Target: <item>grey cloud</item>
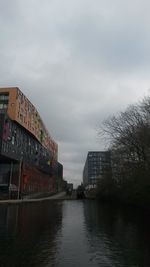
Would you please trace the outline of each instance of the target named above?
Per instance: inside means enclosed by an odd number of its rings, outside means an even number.
[[[59,143],[59,160],[64,164],[64,176],[76,184],[81,183],[83,167],[88,150],[99,150],[107,148],[106,143],[98,137],[98,128],[106,117],[119,111],[148,93],[150,86],[149,70],[150,66],[149,61],[150,34],[149,27],[150,23],[149,12],[150,5],[148,1],[137,0],[129,1],[111,0],[103,1],[95,0],[93,5],[92,0],[65,0],[61,1],[47,0],[42,1],[38,0],[15,0],[13,1],[0,1],[0,31],[1,35],[0,44],[0,86],[18,86],[37,108],[52,136]]]
[[[78,21],[73,21],[69,28],[65,28],[64,31],[62,29],[62,39],[64,35],[70,45],[72,52],[73,56],[87,64],[90,64],[98,68],[112,72],[120,71],[129,72],[141,67],[141,66],[145,65],[146,69],[150,67],[149,49],[150,43],[150,38],[147,32],[149,29],[147,23],[150,23],[150,20],[146,21],[144,25],[142,20],[140,21],[134,21],[134,17],[125,18],[119,21],[115,18],[109,22],[105,22],[105,19],[99,19],[99,21],[93,17],[86,15]]]

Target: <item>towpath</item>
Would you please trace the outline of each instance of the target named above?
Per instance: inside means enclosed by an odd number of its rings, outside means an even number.
[[[50,200],[65,199],[66,193],[67,192],[60,192],[60,193],[47,197],[40,198],[24,199],[26,198],[22,199],[12,199],[4,200],[0,200],[0,204],[17,204],[26,203],[37,202]]]

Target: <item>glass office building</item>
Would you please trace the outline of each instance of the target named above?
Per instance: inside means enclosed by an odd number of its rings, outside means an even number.
[[[111,155],[110,151],[89,151],[87,155],[87,156],[83,172],[83,183],[85,187],[88,186],[96,186],[98,179],[100,179],[104,177],[105,175],[111,171]]]

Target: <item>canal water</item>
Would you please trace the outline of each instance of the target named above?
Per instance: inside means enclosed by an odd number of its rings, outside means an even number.
[[[18,205],[0,205],[0,267],[47,267],[51,266],[56,267],[110,267],[122,267],[126,266],[137,267],[146,267],[150,266],[150,218],[149,213],[141,210],[129,207],[113,206],[109,204],[104,204],[86,200],[84,201],[54,201],[50,200],[42,203],[38,203]]]

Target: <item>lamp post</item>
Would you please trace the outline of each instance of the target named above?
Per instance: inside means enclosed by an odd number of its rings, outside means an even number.
[[[11,184],[13,171],[13,161],[11,161],[10,172],[9,186],[9,200],[11,197]]]
[[[17,199],[19,199],[20,191],[21,178],[22,170],[22,168],[23,156],[22,154],[20,159],[19,166],[19,171],[18,184],[18,190]]]

